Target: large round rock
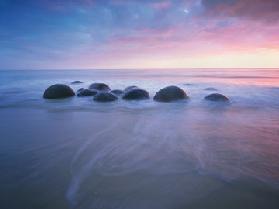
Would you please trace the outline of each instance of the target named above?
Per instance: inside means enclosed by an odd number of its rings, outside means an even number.
[[[97,90],[87,89],[81,88],[83,89],[79,89],[77,92],[77,96],[79,97],[94,96],[98,93]]]
[[[134,85],[130,86],[129,86],[124,89],[124,92],[127,92],[133,89],[138,89],[138,86]]]
[[[110,91],[111,90],[109,86],[107,84],[101,83],[94,83],[90,85],[89,88],[90,89],[92,89],[100,91]]]
[[[122,99],[127,100],[138,100],[149,99],[149,94],[146,90],[138,88],[131,88],[131,89],[125,92],[122,98]]]
[[[71,97],[75,95],[74,91],[68,86],[63,84],[54,84],[56,85],[52,85],[46,89],[43,95],[43,98],[48,99],[57,99]]]
[[[217,93],[212,93],[214,94],[211,94],[205,97],[206,100],[220,102],[225,102],[230,100],[225,96],[221,94]]]
[[[118,97],[111,93],[107,92],[102,92],[98,93],[94,98],[94,101],[101,102],[110,102],[114,101],[118,99]]]
[[[187,98],[187,94],[184,91],[184,90],[176,86],[169,86],[164,88],[158,91],[154,97],[154,100],[160,102],[170,102],[185,99]]]

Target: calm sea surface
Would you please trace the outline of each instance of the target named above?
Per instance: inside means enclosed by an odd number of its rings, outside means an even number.
[[[0,71],[0,209],[165,209],[279,209],[279,69],[174,69],[172,70],[74,70]],[[70,85],[75,90],[85,87],[94,82],[105,82],[113,89],[123,89],[131,84],[147,89],[152,97],[159,89],[169,85],[176,85],[184,89],[191,98],[187,101],[165,104],[157,103],[152,100],[129,102],[121,100],[108,104],[95,103],[91,97],[85,98],[76,97],[60,100],[44,100],[41,95],[49,85],[58,83],[69,84],[76,80],[84,81],[79,85]],[[230,98],[230,104],[216,104],[203,100],[204,96],[214,92],[222,93]],[[210,91],[206,88],[216,88]]]

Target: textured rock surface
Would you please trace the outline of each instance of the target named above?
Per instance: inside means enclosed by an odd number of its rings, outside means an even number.
[[[68,86],[63,84],[56,84],[51,86],[46,89],[43,95],[43,98],[48,99],[57,99],[71,97],[75,95],[74,91]]]
[[[184,91],[184,90],[176,86],[169,86],[162,89],[158,92],[156,94],[154,97],[154,100],[160,102],[170,102],[185,99],[187,98],[187,94]]]
[[[124,89],[124,92],[128,92],[130,90],[137,88],[138,90],[138,87],[134,85],[130,86],[129,86]]]
[[[211,87],[207,87],[209,88],[205,88],[204,90],[209,91],[218,91],[218,89]]]
[[[114,101],[118,99],[118,97],[111,93],[107,92],[102,92],[98,93],[94,98],[94,101],[101,102],[110,102]]]
[[[82,84],[84,82],[78,81],[74,81],[70,83],[74,85],[77,84]]]
[[[109,86],[107,84],[101,83],[94,83],[90,85],[89,88],[90,89],[92,89],[100,91],[110,91],[111,90]]]
[[[213,101],[229,101],[229,99],[225,96],[221,94],[217,93],[213,93],[215,94],[211,94],[205,97],[206,100]]]
[[[98,93],[97,90],[85,89],[81,88],[83,89],[79,89],[77,92],[77,96],[79,97],[94,96]]]
[[[149,99],[149,94],[146,90],[137,88],[135,87],[136,88],[131,88],[131,89],[125,92],[122,98],[125,100],[138,100]]]

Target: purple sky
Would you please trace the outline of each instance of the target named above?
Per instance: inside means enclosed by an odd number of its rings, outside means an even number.
[[[138,0],[47,0],[0,0],[0,69],[10,69],[79,68],[158,68],[167,67],[171,68],[182,67],[279,67],[279,0],[273,0]]]

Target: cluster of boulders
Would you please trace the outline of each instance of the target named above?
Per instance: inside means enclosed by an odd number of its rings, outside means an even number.
[[[129,86],[123,90],[117,89],[112,90],[107,84],[101,83],[92,83],[87,89],[83,88],[79,89],[76,94],[69,86],[62,84],[56,84],[51,86],[45,90],[43,97],[46,99],[57,99],[71,97],[77,95],[78,97],[82,97],[93,96],[93,100],[97,102],[111,102],[117,100],[121,98],[124,100],[142,100],[149,99],[150,97],[149,93],[145,90],[136,86]],[[176,86],[168,86],[159,90],[155,95],[153,99],[158,102],[170,102],[187,99],[188,97],[184,90]],[[213,93],[205,97],[206,100],[213,101],[230,101],[227,97],[221,94],[217,93]],[[71,82],[73,83],[77,84],[77,82]]]

